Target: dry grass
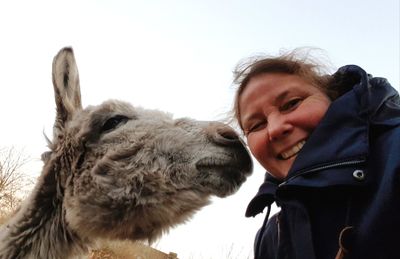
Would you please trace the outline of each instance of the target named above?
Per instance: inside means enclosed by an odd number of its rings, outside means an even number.
[[[15,213],[15,211],[11,212],[4,212],[0,210],[0,225],[4,224],[7,220],[11,218]]]
[[[89,256],[89,259],[178,259],[177,254],[173,253],[167,254],[138,242],[124,241],[108,241],[106,242],[102,242],[97,245],[101,248],[92,251]]]
[[[177,254],[175,253],[170,253],[168,254],[155,249],[144,244],[138,242],[124,241],[102,241],[97,244],[98,249],[95,249],[91,251],[88,257],[90,259],[178,259]],[[0,225],[4,224],[12,215],[12,214],[3,215],[5,214],[0,215]]]
[[[0,216],[0,225],[4,224],[8,218],[7,216]]]

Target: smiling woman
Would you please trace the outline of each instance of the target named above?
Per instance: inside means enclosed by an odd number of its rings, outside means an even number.
[[[239,120],[247,139],[250,150],[263,167],[264,167],[275,177],[279,179],[285,178],[297,154],[305,143],[309,136],[322,118],[330,105],[330,99],[323,91],[304,80],[300,76],[281,73],[266,73],[254,77],[250,80],[240,96],[238,106],[241,111]]]
[[[248,145],[253,155],[268,172],[257,194],[249,205],[245,216],[254,216],[268,207],[266,219],[256,238],[254,258],[399,258],[400,254],[394,241],[384,238],[400,232],[400,207],[398,174],[400,166],[400,158],[389,155],[400,151],[400,99],[398,94],[384,78],[374,78],[356,65],[344,66],[332,75],[321,72],[320,66],[307,57],[299,56],[297,51],[277,57],[264,57],[239,65],[235,75],[235,82],[239,85],[234,102],[234,115],[247,139]],[[275,200],[282,210],[268,220],[271,205]]]

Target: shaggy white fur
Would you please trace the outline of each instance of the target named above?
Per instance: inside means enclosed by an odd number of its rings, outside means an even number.
[[[127,103],[115,100],[107,101],[98,106],[92,106],[82,109],[78,73],[72,48],[63,48],[53,60],[53,81],[57,111],[52,140],[49,144],[50,151],[43,154],[44,167],[41,175],[32,193],[19,210],[0,230],[0,259],[35,258],[66,258],[87,253],[90,245],[98,238],[107,239],[154,240],[170,227],[183,222],[199,209],[209,203],[210,194],[222,197],[233,194],[252,171],[252,162],[247,150],[238,136],[229,126],[216,122],[200,122],[189,119],[172,119],[170,115],[162,112],[136,108]]]

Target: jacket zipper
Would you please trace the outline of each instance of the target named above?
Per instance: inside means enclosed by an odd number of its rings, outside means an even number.
[[[277,246],[279,250],[280,244],[281,229],[280,224],[280,215],[281,215],[280,211],[276,218],[276,222],[278,230],[277,232],[279,233],[277,233],[278,243],[277,241],[278,245],[279,246]]]
[[[344,166],[361,164],[365,162],[367,160],[364,158],[360,158],[362,159],[357,159],[339,162],[334,163],[320,166],[315,168],[310,169],[295,175],[289,178],[285,181],[278,185],[278,187],[280,187],[286,184],[293,179],[306,174],[322,170],[329,169],[331,168]]]

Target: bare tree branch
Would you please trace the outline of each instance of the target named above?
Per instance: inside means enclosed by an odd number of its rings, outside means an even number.
[[[21,201],[21,195],[19,195],[23,188],[27,186],[30,182],[26,174],[23,172],[22,167],[27,164],[30,160],[29,156],[24,155],[23,151],[18,150],[14,147],[4,147],[0,149],[0,215],[4,215],[9,213],[14,210],[18,207]]]

